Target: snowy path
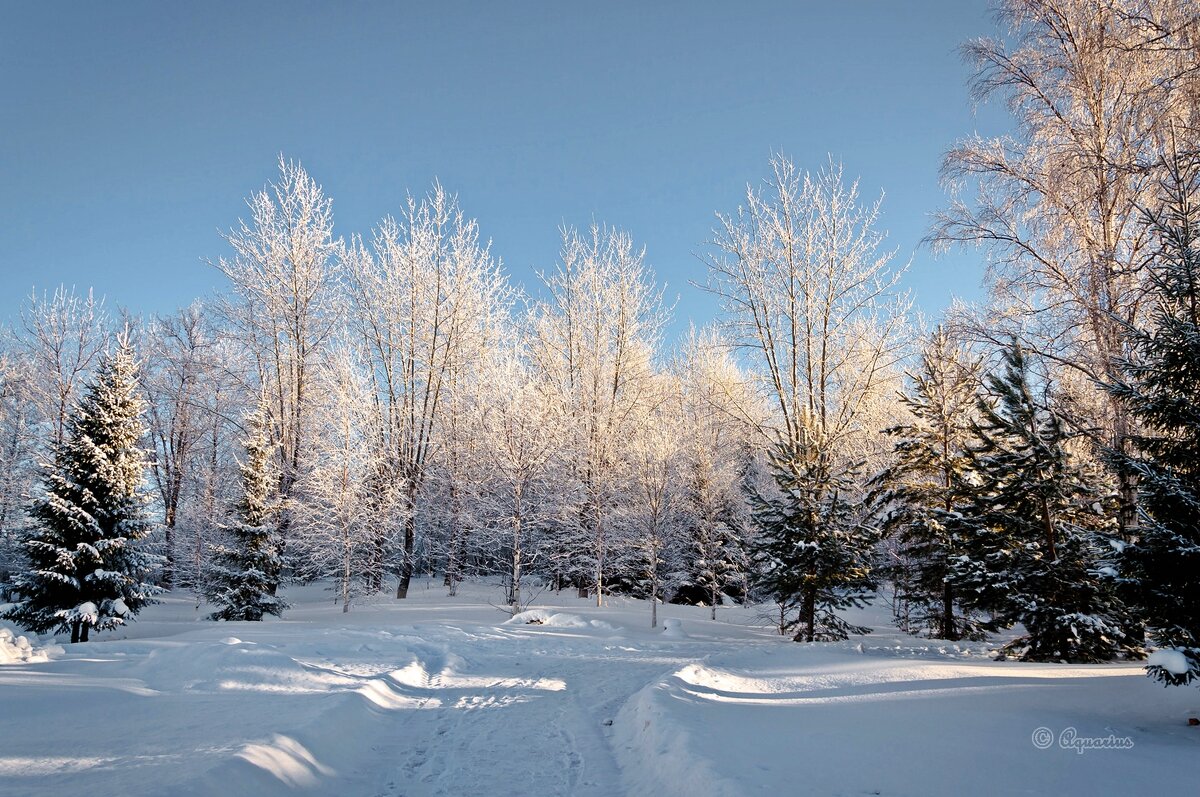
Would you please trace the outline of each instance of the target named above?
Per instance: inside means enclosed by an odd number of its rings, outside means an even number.
[[[422,797],[426,795],[555,795],[932,794],[1096,794],[1133,779],[1149,790],[1176,790],[1190,782],[1200,734],[1183,721],[1200,710],[1200,691],[1155,688],[1135,666],[1074,667],[990,662],[974,651],[881,632],[841,646],[793,646],[752,625],[752,613],[722,609],[727,622],[711,623],[700,609],[665,607],[683,633],[650,632],[643,603],[632,601],[598,609],[566,596],[544,596],[567,612],[545,625],[506,625],[485,591],[450,599],[431,587],[403,604],[389,602],[341,615],[315,591],[297,594],[287,620],[252,624],[199,623],[183,601],[153,608],[131,631],[137,638],[76,645],[51,661],[0,666],[0,795],[311,794]],[[1037,749],[1029,736],[1039,726],[1131,738],[1132,750]]]

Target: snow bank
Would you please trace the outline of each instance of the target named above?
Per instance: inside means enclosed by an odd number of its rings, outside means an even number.
[[[565,613],[553,613],[545,609],[532,609],[519,613],[505,621],[503,625],[542,625],[550,627],[569,628],[583,628],[594,627],[612,629],[611,625],[598,621],[588,621],[576,615]]]
[[[64,650],[59,646],[54,644],[36,647],[23,635],[19,635],[12,627],[5,625],[0,625],[0,664],[27,663],[44,662],[49,660],[52,655],[60,655]]]
[[[670,701],[664,699],[670,690],[668,684],[661,682],[643,688],[624,704],[614,722],[613,750],[622,773],[626,794],[687,795],[691,797],[739,797],[745,793],[745,787],[719,777],[708,760],[698,754],[692,739],[693,725],[670,714]],[[697,724],[694,730],[711,733],[713,729]]]

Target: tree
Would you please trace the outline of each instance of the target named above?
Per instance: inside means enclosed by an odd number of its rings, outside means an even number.
[[[673,424],[670,432],[676,439],[678,466],[677,510],[679,526],[677,563],[681,570],[673,580],[677,588],[672,602],[709,605],[712,620],[725,594],[734,590],[745,592],[749,563],[746,557],[748,523],[746,473],[752,454],[750,432],[761,420],[758,404],[750,394],[745,378],[729,357],[728,348],[712,331],[687,336],[676,371],[681,423]]]
[[[26,505],[37,477],[36,454],[38,445],[36,424],[37,414],[31,403],[30,387],[31,371],[29,362],[11,356],[9,351],[0,352],[0,596],[5,593],[12,573],[19,568],[20,552],[20,530],[26,521]]]
[[[373,415],[370,389],[349,347],[339,347],[318,383],[323,393],[321,420],[314,433],[314,464],[306,473],[297,490],[304,500],[297,508],[297,548],[303,562],[300,568],[304,576],[314,578],[333,578],[344,613],[349,611],[352,598],[361,592],[359,586],[367,572],[374,534],[372,504],[367,495],[371,474],[377,472],[378,447],[372,445]]]
[[[451,375],[472,370],[498,316],[507,311],[508,288],[486,242],[481,241],[477,222],[464,216],[455,198],[437,184],[421,202],[410,196],[402,219],[385,218],[374,231],[369,247],[356,239],[346,255],[353,312],[350,319],[367,353],[378,412],[378,444],[383,452],[381,482],[397,494],[402,535],[396,598],[406,598],[413,570],[418,506],[437,447]],[[377,562],[380,580],[391,543],[387,522],[380,518]]]
[[[642,580],[651,606],[651,627],[656,629],[658,605],[664,593],[674,585],[663,581],[672,572],[666,566],[670,553],[676,548],[679,482],[678,473],[678,442],[673,420],[677,414],[665,385],[659,389],[659,398],[639,420],[631,445],[631,505],[629,509],[633,517],[633,527],[629,536],[630,548],[639,555],[640,563],[636,568],[636,575]]]
[[[109,327],[102,300],[96,300],[90,291],[84,297],[60,285],[51,295],[32,293],[22,310],[21,324],[25,334],[19,339],[18,351],[31,365],[28,387],[33,404],[37,409],[40,421],[49,425],[46,443],[49,450],[54,451],[65,439],[68,415],[78,396],[80,387],[109,343]]]
[[[968,481],[974,496],[971,509],[950,529],[966,541],[954,574],[971,609],[993,613],[992,627],[1009,627],[1020,622],[1028,633],[1006,646],[1006,652],[1019,654],[1023,660],[1087,662],[1109,660],[1119,653],[1136,653],[1140,645],[1128,636],[1129,619],[1110,577],[1113,547],[1105,545],[1116,524],[1103,508],[1109,502],[1095,473],[1087,473],[1068,455],[1068,435],[1059,416],[1035,392],[1031,363],[1022,348],[1014,342],[1003,351],[1003,372],[986,378],[987,395],[978,402],[980,420],[974,424]]]
[[[70,629],[72,642],[87,641],[90,629],[107,630],[124,624],[149,602],[157,589],[144,581],[158,559],[139,544],[152,528],[144,515],[144,453],[138,444],[144,433],[141,417],[145,404],[139,393],[138,367],[126,333],[118,341],[116,351],[101,357],[95,378],[86,385],[84,396],[66,419],[63,438],[44,474],[44,495],[36,499],[31,514],[35,525],[24,541],[30,569],[17,576],[15,586],[20,598],[4,616],[38,633]]]
[[[494,389],[484,394],[478,429],[482,444],[479,448],[481,463],[490,477],[483,487],[489,497],[479,514],[497,521],[498,538],[494,547],[501,552],[510,587],[511,608],[514,615],[525,609],[523,586],[527,574],[545,552],[535,544],[534,531],[546,521],[551,492],[550,477],[563,442],[563,425],[559,406],[550,398],[518,346],[498,356],[491,374]]]
[[[781,606],[781,632],[799,627],[794,641],[844,640],[851,633],[867,633],[869,629],[852,625],[836,614],[839,610],[866,605],[876,586],[870,570],[875,532],[858,518],[860,514],[848,498],[854,492],[852,468],[835,466],[832,457],[814,440],[803,440],[800,447],[780,443],[769,459],[778,494],[756,494],[751,501],[760,536],[753,553],[758,570],[758,583]],[[788,610],[798,609],[796,620],[786,620]]]
[[[857,182],[845,183],[841,166],[833,163],[814,176],[801,171],[785,156],[771,158],[772,171],[762,192],[748,186],[744,205],[734,216],[721,216],[709,263],[708,290],[719,296],[728,315],[727,332],[731,344],[749,352],[763,370],[759,374],[773,410],[770,433],[794,452],[808,447],[813,433],[831,451],[859,446],[876,431],[867,420],[873,401],[892,386],[907,339],[906,313],[910,300],[896,288],[901,272],[890,265],[894,253],[879,251],[885,237],[874,229],[881,204],[860,205]]]
[[[543,380],[559,405],[569,434],[564,480],[578,486],[579,502],[569,511],[575,519],[561,524],[558,555],[560,584],[564,577],[573,580],[582,597],[593,591],[598,606],[602,603],[613,525],[613,503],[627,450],[626,444],[637,410],[646,406],[654,374],[651,361],[667,316],[661,293],[644,261],[644,251],[635,249],[630,234],[594,224],[587,233],[564,229],[560,265],[554,273],[541,276],[550,296],[535,308],[535,338],[531,353]]]
[[[1151,663],[1148,674],[1166,684],[1184,684],[1200,679],[1200,584],[1195,577],[1200,563],[1200,411],[1196,408],[1200,389],[1200,254],[1200,157],[1189,153],[1171,158],[1163,181],[1164,209],[1147,213],[1148,226],[1156,240],[1155,255],[1145,264],[1153,302],[1143,327],[1127,327],[1131,355],[1122,362],[1123,378],[1107,387],[1142,427],[1131,439],[1132,452],[1112,451],[1114,464],[1137,481],[1139,497],[1139,521],[1131,544],[1124,549],[1119,561],[1127,599],[1145,621],[1154,644],[1175,652]]]
[[[274,515],[278,510],[276,495],[278,481],[271,468],[272,446],[268,431],[269,413],[265,393],[256,411],[248,420],[244,444],[245,458],[241,465],[242,495],[236,508],[236,521],[224,528],[231,540],[216,550],[207,585],[208,599],[220,608],[210,616],[215,620],[261,620],[264,614],[280,615],[287,605],[275,594],[275,587],[279,582],[281,559],[273,527]]]
[[[1153,201],[1152,165],[1172,126],[1194,130],[1196,54],[1193,43],[1196,12],[1192,0],[999,0],[995,6],[1008,36],[973,40],[963,47],[964,57],[976,67],[972,88],[976,101],[1002,97],[1016,118],[1012,135],[990,138],[977,135],[960,142],[944,157],[943,178],[952,195],[950,206],[938,215],[930,238],[941,247],[966,243],[987,249],[992,307],[983,317],[964,319],[975,334],[1000,346],[1015,334],[1036,352],[1081,375],[1076,398],[1099,423],[1097,438],[1106,445],[1121,448],[1130,429],[1120,401],[1104,402],[1094,386],[1114,380],[1123,349],[1123,328],[1138,321],[1145,285],[1138,267],[1150,244],[1138,209]],[[1121,527],[1133,522],[1133,485],[1122,484]]]
[[[264,422],[276,461],[277,490],[280,500],[276,548],[285,549],[290,516],[286,507],[301,473],[309,432],[312,403],[311,387],[319,357],[337,322],[335,283],[343,245],[333,237],[332,201],[299,164],[279,158],[279,180],[246,200],[252,217],[224,236],[234,251],[233,259],[220,258],[215,266],[228,277],[240,302],[228,312],[255,362],[259,383],[270,398]]]
[[[961,587],[955,580],[955,563],[963,552],[963,540],[953,531],[961,514],[969,507],[972,490],[967,476],[972,462],[968,454],[981,364],[954,342],[944,328],[938,327],[930,338],[921,357],[919,369],[909,377],[909,389],[899,397],[910,414],[908,422],[886,430],[895,440],[893,462],[873,480],[878,494],[874,497],[883,517],[882,530],[897,539],[899,563],[888,568],[903,601],[916,608],[916,620],[945,640],[980,639],[982,632],[974,617],[961,611]]]
[[[175,582],[176,550],[176,529],[186,490],[190,484],[196,449],[204,432],[200,396],[204,380],[212,380],[211,348],[215,342],[201,304],[196,303],[172,316],[156,319],[149,332],[149,366],[144,380],[148,399],[149,428],[154,454],[151,464],[151,471],[162,510],[165,550],[162,584],[169,589]]]
[[[799,171],[789,159],[778,155],[771,160],[772,172],[761,192],[747,186],[745,205],[734,216],[720,216],[709,264],[708,289],[720,296],[729,315],[730,342],[750,352],[762,369],[763,388],[774,412],[762,430],[773,443],[771,467],[779,495],[759,494],[752,502],[761,539],[755,553],[760,583],[776,597],[784,614],[798,600],[801,630],[796,640],[843,636],[852,629],[833,611],[861,602],[873,581],[869,574],[873,532],[862,522],[857,476],[877,432],[886,426],[877,406],[893,383],[906,341],[908,297],[896,289],[901,272],[890,266],[893,253],[879,251],[885,237],[874,229],[881,204],[860,205],[857,182],[845,183],[841,166],[833,163],[815,176]]]

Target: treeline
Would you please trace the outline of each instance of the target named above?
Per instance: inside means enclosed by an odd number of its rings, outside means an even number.
[[[1200,551],[1197,392],[1200,370],[1195,251],[1198,6],[1192,1],[1091,3],[1084,0],[1009,0],[998,6],[1006,38],[968,43],[978,99],[1005,99],[1015,114],[1010,136],[965,139],[948,152],[942,169],[951,198],[929,234],[933,246],[978,245],[988,258],[986,303],[953,306],[933,331],[916,320],[878,223],[879,203],[864,199],[836,162],[812,174],[779,156],[704,246],[705,286],[723,302],[717,324],[663,345],[671,308],[631,235],[605,226],[563,230],[559,260],[528,293],[510,282],[473,221],[439,185],[362,235],[336,236],[331,201],[299,164],[281,159],[278,179],[248,199],[249,215],[226,234],[229,253],[212,264],[228,277],[229,291],[164,318],[109,317],[94,299],[65,290],[32,296],[6,342],[0,389],[4,482],[0,487],[0,540],[17,618],[42,579],[85,593],[83,571],[110,573],[104,553],[52,557],[30,569],[38,550],[77,551],[71,520],[38,509],[88,448],[88,404],[114,391],[117,364],[135,361],[150,490],[148,543],[163,559],[125,586],[131,600],[149,599],[142,577],[210,597],[229,620],[284,610],[276,590],[283,579],[332,579],[343,605],[386,590],[403,599],[415,573],[438,573],[451,593],[464,577],[502,575],[515,613],[529,598],[530,583],[596,597],[612,592],[718,606],[724,597],[774,602],[780,631],[807,641],[853,633],[840,611],[883,592],[912,632],[971,639],[1020,624],[1026,632],[1004,651],[1030,659],[1088,661],[1139,655],[1155,644],[1154,674],[1181,683],[1200,673],[1200,599],[1192,574]],[[84,624],[105,601],[59,599],[64,616]]]

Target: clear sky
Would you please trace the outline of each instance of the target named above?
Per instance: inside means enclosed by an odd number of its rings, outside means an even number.
[[[959,137],[1005,124],[1000,108],[972,109],[957,48],[966,38],[999,32],[983,0],[836,2],[643,2],[387,2],[7,3],[0,26],[0,318],[13,318],[31,287],[91,286],[110,303],[139,313],[166,312],[222,287],[222,277],[202,261],[228,253],[218,233],[242,216],[244,197],[273,177],[277,152],[300,160],[333,199],[338,234],[365,232],[383,215],[398,212],[406,192],[423,193],[436,177],[458,196],[517,281],[530,287],[557,256],[559,225],[602,221],[630,230],[677,304],[678,326],[712,318],[713,300],[687,284],[705,273],[695,254],[711,234],[714,210],[734,211],[748,181],[760,181],[775,150],[814,170],[832,153],[872,196],[886,189],[882,224],[901,260],[913,259],[907,281],[925,312],[937,316],[952,296],[979,297],[983,259],[973,251],[936,258],[918,244],[944,195],[936,180],[941,154]]]

